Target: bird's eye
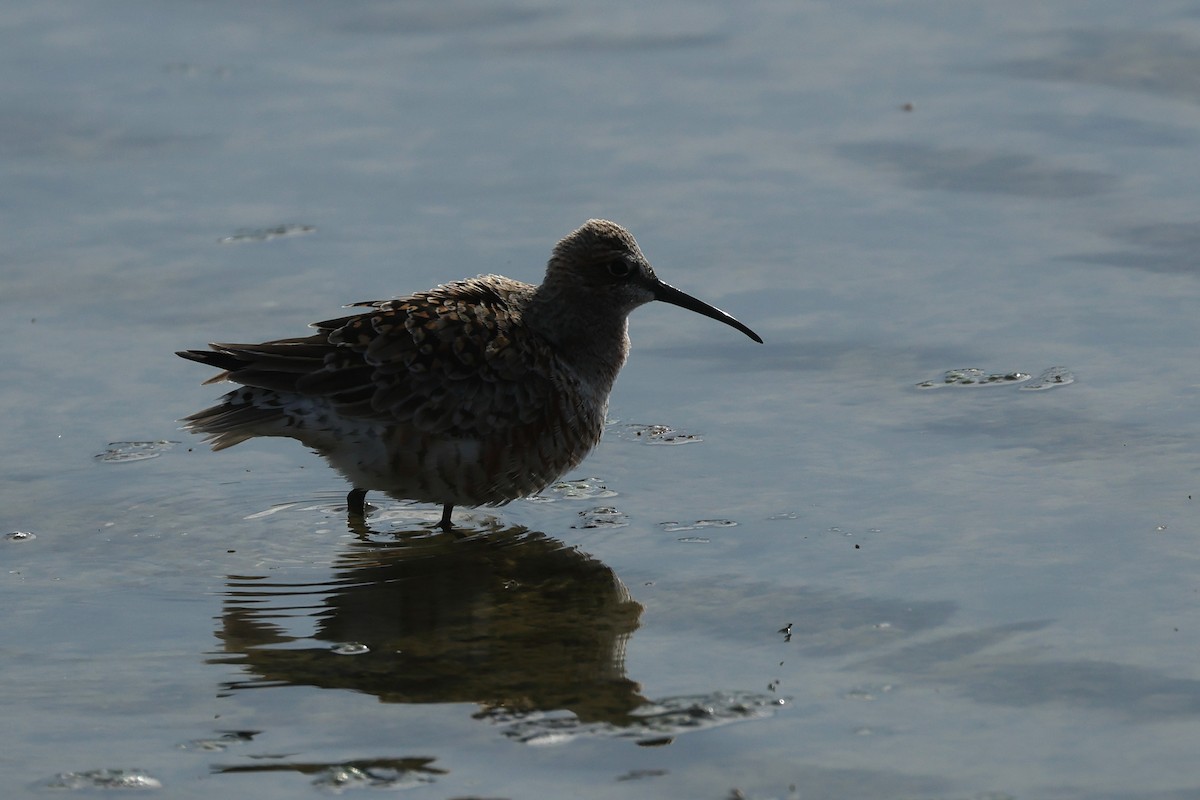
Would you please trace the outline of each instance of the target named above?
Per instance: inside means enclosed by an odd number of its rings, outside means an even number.
[[[624,259],[616,259],[607,263],[606,267],[610,275],[617,278],[626,278],[632,273],[632,267],[630,263]]]

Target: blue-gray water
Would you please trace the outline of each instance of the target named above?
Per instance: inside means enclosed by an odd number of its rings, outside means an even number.
[[[955,798],[1188,798],[1200,795],[1200,732],[1197,343],[1200,339],[1200,2],[982,3],[562,2],[14,2],[0,9],[0,410],[0,533],[32,532],[0,541],[0,704],[5,722],[0,795],[144,776],[162,797],[293,797],[368,783],[420,797]],[[403,536],[437,513],[383,501],[368,530],[347,529],[342,480],[292,441],[255,442],[213,455],[174,421],[218,396],[205,370],[171,354],[182,347],[296,335],[348,302],[391,296],[489,270],[536,282],[553,241],[592,215],[628,225],[663,278],[733,313],[764,336],[762,347],[715,322],[658,304],[633,315],[634,354],[616,386],[607,438],[564,487],[501,509],[462,513],[459,521],[491,532],[465,541]],[[962,368],[1031,375],[1028,382],[917,388]],[[115,442],[159,442],[156,459],[98,458]],[[1041,392],[1025,388],[1051,367],[1067,380]],[[147,446],[113,445],[114,456],[146,455]]]

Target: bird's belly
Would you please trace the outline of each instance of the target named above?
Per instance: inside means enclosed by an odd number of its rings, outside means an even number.
[[[458,436],[430,434],[407,425],[365,426],[359,430],[347,431],[333,447],[317,448],[330,464],[358,488],[381,491],[399,499],[468,506],[500,504],[538,492],[580,462],[597,443],[603,428],[603,413],[574,418],[569,424],[549,424],[542,420],[533,423],[499,429],[486,436]]]

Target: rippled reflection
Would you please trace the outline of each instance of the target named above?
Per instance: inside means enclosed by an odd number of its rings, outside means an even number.
[[[484,715],[566,710],[582,721],[624,726],[633,721],[629,713],[646,702],[624,671],[624,644],[638,625],[642,609],[608,566],[541,533],[515,527],[480,535],[419,531],[380,543],[378,533],[349,547],[338,559],[331,580],[314,584],[281,583],[265,575],[229,575],[218,637],[224,650],[213,662],[241,665],[251,677],[225,684],[229,692],[262,686],[297,685],[350,689],[371,694],[386,702],[417,703],[476,702]]]

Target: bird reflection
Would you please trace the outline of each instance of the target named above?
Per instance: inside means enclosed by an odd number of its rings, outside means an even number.
[[[301,685],[357,690],[394,703],[479,703],[482,714],[567,709],[581,721],[625,726],[631,721],[630,712],[646,702],[624,671],[624,648],[643,610],[608,566],[539,532],[515,527],[465,537],[459,532],[396,534],[381,543],[379,534],[359,529],[360,539],[339,556],[332,580],[316,584],[289,584],[254,575],[229,576],[218,636],[224,649],[212,662],[240,665],[251,677],[225,684],[229,692],[262,686]]]

